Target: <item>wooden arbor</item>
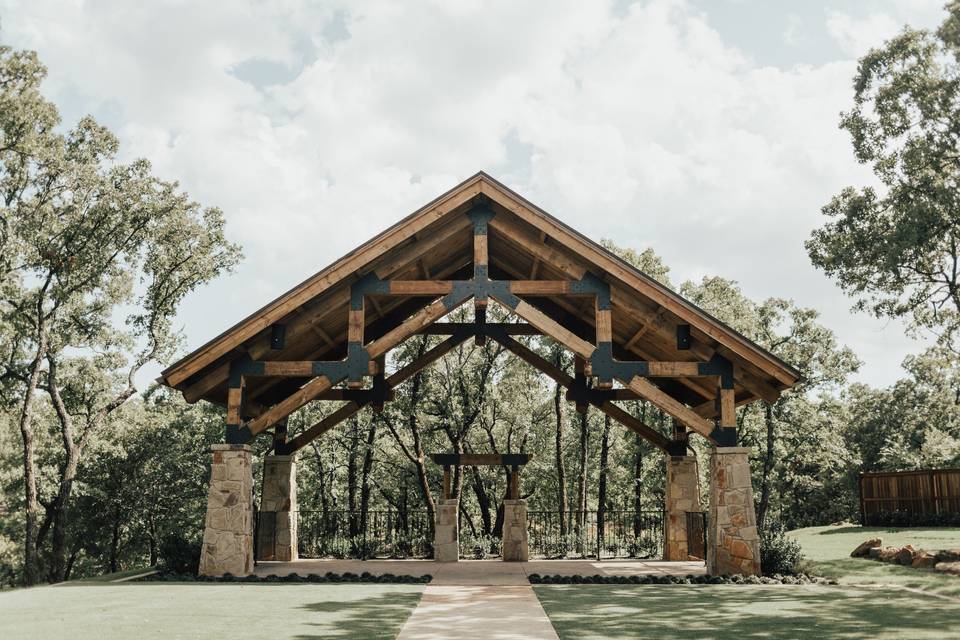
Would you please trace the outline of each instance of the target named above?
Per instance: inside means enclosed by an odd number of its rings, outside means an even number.
[[[290,455],[369,404],[376,410],[391,399],[394,388],[468,339],[495,340],[566,388],[568,397],[582,409],[591,404],[673,457],[686,456],[686,430],[706,438],[727,455],[717,457],[717,475],[742,483],[746,453],[736,448],[735,407],[759,399],[771,402],[800,379],[796,370],[481,172],[469,179],[283,295],[162,372],[162,382],[181,391],[188,402],[204,399],[227,407],[225,455],[242,454],[250,440],[272,429],[275,453]],[[575,353],[577,361],[575,376],[558,369],[514,338],[519,334],[545,334]],[[683,425],[675,438],[667,438],[618,407],[617,400],[646,399]],[[418,332],[447,337],[413,363],[387,375],[384,362],[388,351]],[[285,417],[311,401],[339,401],[343,404],[327,418],[291,438],[286,434]],[[230,552],[245,553],[243,533],[209,525],[204,552],[219,557],[218,542],[229,534],[237,537]],[[486,307],[492,299],[525,323],[486,323]],[[443,323],[438,320],[472,299],[474,323]],[[736,558],[748,553],[739,545],[727,545],[723,532],[713,546]],[[736,519],[750,538],[750,513],[739,517],[747,504],[737,505]],[[204,569],[215,573],[223,563],[216,561]]]

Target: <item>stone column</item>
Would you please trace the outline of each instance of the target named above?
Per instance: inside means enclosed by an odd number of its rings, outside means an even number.
[[[452,498],[450,499],[443,499],[438,502],[436,509],[435,535],[434,550],[434,559],[439,562],[459,562],[458,499]]]
[[[694,456],[667,456],[666,461],[666,489],[665,504],[666,510],[664,560],[673,561],[686,561],[690,558],[687,537],[687,512],[700,511],[700,505],[697,460]]]
[[[512,561],[527,562],[529,558],[527,523],[527,505],[524,499],[511,499],[503,501],[504,509],[504,518],[502,536],[502,561]]]
[[[760,553],[749,461],[749,447],[716,447],[710,456],[710,498],[708,520],[707,572],[711,575],[756,575],[760,573]]]
[[[213,456],[205,526],[199,571],[200,575],[219,576],[228,573],[238,576],[249,575],[253,569],[253,533],[251,448],[246,445],[217,444],[212,447]]]
[[[264,476],[257,542],[257,558],[261,560],[292,561],[298,559],[296,460],[296,454],[292,455],[269,455],[264,458]]]

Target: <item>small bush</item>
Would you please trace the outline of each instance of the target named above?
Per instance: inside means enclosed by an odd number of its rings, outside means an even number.
[[[201,550],[200,540],[188,538],[180,533],[171,533],[161,539],[158,548],[158,564],[163,571],[168,573],[191,574],[196,574],[199,569]]]
[[[800,544],[786,535],[785,527],[780,522],[772,522],[760,532],[760,543],[761,569],[764,576],[772,576],[776,574],[787,575],[795,575],[801,572],[803,559],[802,549]]]

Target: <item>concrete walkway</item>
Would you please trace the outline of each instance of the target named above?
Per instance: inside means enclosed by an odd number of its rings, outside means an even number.
[[[433,580],[425,588],[422,599],[401,630],[398,640],[445,640],[449,638],[506,640],[539,639],[557,640],[558,636],[528,581],[529,574],[554,575],[595,575],[626,576],[650,574],[663,575],[701,575],[705,573],[704,562],[676,562],[633,560],[535,560],[528,562],[504,562],[498,559],[482,560],[465,560],[455,563],[440,563],[430,560],[350,560],[316,559],[291,562],[260,562],[254,571],[259,575],[297,573],[301,575],[351,572],[357,574],[433,575]]]
[[[399,633],[398,640],[446,640],[450,638],[506,640],[542,639],[557,640],[558,636],[531,586],[470,586],[436,585],[431,583],[425,589],[420,602]]]

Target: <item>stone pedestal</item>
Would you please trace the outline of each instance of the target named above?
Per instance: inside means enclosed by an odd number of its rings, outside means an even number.
[[[244,445],[232,445],[222,444],[211,447],[213,456],[205,526],[199,571],[200,575],[219,576],[228,573],[238,576],[249,575],[253,569],[253,529],[251,447]]]
[[[458,498],[438,500],[436,511],[434,554],[434,559],[439,562],[459,562],[458,507]]]
[[[262,499],[258,522],[257,541],[257,559],[262,560],[289,561],[298,559],[296,461],[296,455],[269,455],[264,458]]]
[[[502,538],[502,561],[513,561],[526,562],[529,558],[527,523],[527,505],[525,500],[518,499],[514,500],[504,500],[504,518]]]
[[[666,512],[664,554],[664,560],[673,561],[687,561],[690,557],[687,536],[687,512],[700,512],[700,504],[697,461],[693,456],[666,457],[666,491],[665,502]]]
[[[716,447],[710,456],[710,500],[707,526],[708,532],[707,571],[709,575],[756,575],[760,573],[760,551],[748,456],[751,449],[743,447]]]

